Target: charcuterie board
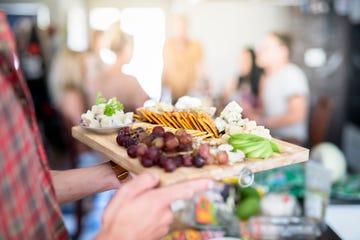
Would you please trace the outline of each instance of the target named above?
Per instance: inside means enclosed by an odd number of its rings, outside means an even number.
[[[237,177],[242,169],[246,167],[250,168],[253,172],[257,172],[307,161],[309,157],[309,150],[305,148],[286,142],[275,139],[272,139],[280,145],[281,152],[267,159],[245,159],[244,161],[232,164],[222,165],[206,165],[202,168],[188,167],[181,167],[170,173],[165,172],[164,170],[158,167],[145,168],[140,163],[138,159],[128,157],[127,153],[125,148],[119,146],[116,141],[116,133],[106,134],[101,134],[89,131],[79,126],[72,127],[72,134],[74,138],[87,145],[94,150],[99,152],[124,168],[136,174],[145,171],[151,171],[160,176],[160,184],[163,186],[169,185],[191,179],[198,178],[210,178],[216,180],[220,180],[224,178]]]

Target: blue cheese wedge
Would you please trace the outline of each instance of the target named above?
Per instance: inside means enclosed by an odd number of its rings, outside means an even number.
[[[244,133],[253,134],[267,138],[271,138],[270,131],[263,126],[258,126],[255,121],[252,121],[246,118],[242,118],[242,114],[243,110],[239,104],[234,101],[232,101],[224,108],[219,117],[215,118],[215,124],[219,132],[225,132],[225,134],[230,135],[240,133]]]

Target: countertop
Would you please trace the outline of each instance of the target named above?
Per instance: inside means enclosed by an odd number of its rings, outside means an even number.
[[[356,240],[360,239],[360,202],[355,203],[351,203],[332,201],[328,207],[326,213],[326,222],[329,226],[341,239],[348,240]],[[332,237],[327,239],[333,239]]]

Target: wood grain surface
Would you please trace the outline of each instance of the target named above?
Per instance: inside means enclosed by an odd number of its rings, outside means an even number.
[[[243,167],[246,166],[254,172],[257,172],[293,164],[307,161],[309,157],[309,150],[299,146],[275,139],[272,139],[280,145],[281,151],[280,155],[275,153],[273,157],[266,159],[246,159],[242,162],[236,163],[232,165],[206,165],[202,168],[188,167],[180,167],[171,173],[167,173],[162,169],[158,167],[145,168],[142,166],[137,158],[129,158],[125,148],[119,146],[116,142],[116,133],[108,134],[101,134],[92,132],[88,130],[84,129],[79,126],[72,127],[72,136],[95,150],[101,153],[124,168],[134,173],[140,173],[144,171],[150,171],[160,176],[160,185],[165,186],[190,179],[199,178],[211,178],[217,180],[225,178],[238,176]]]

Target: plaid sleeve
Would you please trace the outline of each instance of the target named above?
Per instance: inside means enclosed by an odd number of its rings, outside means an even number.
[[[50,184],[46,177],[39,158],[33,136],[21,107],[21,105],[17,104],[18,100],[4,77],[0,75],[0,172],[0,239],[66,239],[67,235],[62,222],[61,213],[58,206]]]
[[[8,52],[15,54],[12,49],[5,49],[4,36],[9,35],[9,30],[3,22],[3,16],[0,11],[0,239],[68,239],[68,235],[65,229],[62,219],[60,209],[56,200],[48,170],[46,165],[42,159],[42,145],[38,137],[38,133],[32,126],[33,119],[29,121],[26,109],[33,109],[33,107],[27,100],[18,97],[27,95],[21,77],[16,73],[11,61],[5,56],[9,56]]]

